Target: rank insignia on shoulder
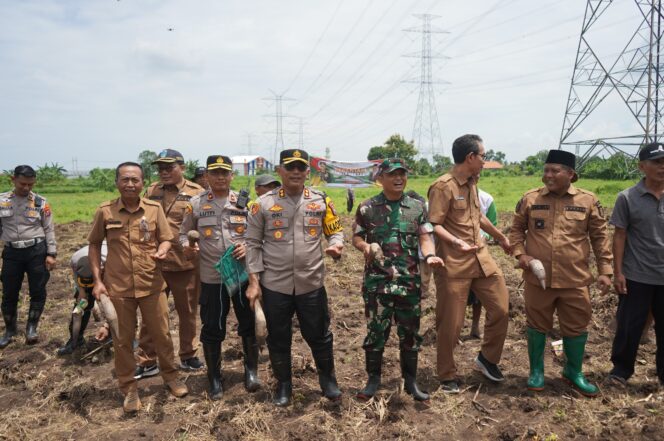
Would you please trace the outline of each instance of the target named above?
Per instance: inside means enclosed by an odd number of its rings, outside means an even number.
[[[252,205],[251,210],[251,214],[254,215],[259,211],[260,207],[260,206],[259,202],[256,202]]]
[[[278,194],[279,198],[285,198],[285,190],[282,188],[280,188]]]
[[[213,196],[212,192],[209,192],[207,196],[207,200],[213,200],[214,198],[214,194]]]
[[[311,197],[310,192],[308,188],[305,188],[303,194],[304,198],[308,198],[307,199]]]
[[[283,209],[283,207],[277,204],[276,204],[269,208],[269,211],[276,212],[281,212]]]

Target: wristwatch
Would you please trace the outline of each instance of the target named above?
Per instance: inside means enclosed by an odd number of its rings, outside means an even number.
[[[427,260],[428,260],[429,257],[435,257],[435,254],[428,254],[425,256],[424,257],[425,262]]]

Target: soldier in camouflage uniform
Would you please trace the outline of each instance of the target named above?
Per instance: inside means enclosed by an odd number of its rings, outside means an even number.
[[[429,265],[443,267],[443,260],[435,256],[434,244],[429,233],[433,233],[433,227],[428,221],[424,203],[403,194],[407,181],[407,169],[402,159],[387,159],[379,166],[378,179],[384,188],[382,193],[361,203],[357,210],[354,228],[353,245],[364,253],[366,261],[363,285],[363,294],[368,333],[364,341],[363,347],[366,353],[366,366],[368,381],[365,388],[357,394],[359,399],[367,400],[374,396],[380,384],[383,351],[390,332],[392,321],[396,322],[400,345],[400,363],[406,391],[419,401],[428,400],[429,395],[419,390],[416,379],[418,352],[422,338],[419,334],[420,316],[421,282],[419,268],[418,246],[422,249],[426,261]],[[378,258],[371,249],[372,242],[380,246],[383,256]]]

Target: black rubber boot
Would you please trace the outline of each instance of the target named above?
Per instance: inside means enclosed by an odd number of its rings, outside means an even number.
[[[39,322],[39,320],[43,310],[43,306],[37,307],[31,305],[29,310],[28,319],[26,327],[26,338],[25,343],[28,345],[33,345],[37,343],[39,339],[38,336],[37,329]]]
[[[421,391],[416,382],[418,358],[418,352],[412,351],[400,351],[400,360],[402,375],[404,379],[404,389],[410,396],[411,394],[416,401],[428,401],[429,397],[428,393]]]
[[[242,341],[244,354],[244,385],[247,391],[254,392],[260,388],[261,384],[259,380],[257,372],[258,366],[258,345],[255,336],[249,337],[242,337]]]
[[[321,353],[314,354],[314,358],[318,373],[319,378],[319,382],[323,395],[327,398],[333,401],[339,400],[342,394],[338,387],[335,375],[333,351],[329,350]]]
[[[292,382],[291,359],[290,353],[274,353],[270,352],[270,357],[273,373],[278,382],[273,402],[276,406],[283,407],[290,405],[292,394]]]
[[[368,375],[368,380],[364,389],[357,394],[357,398],[361,400],[369,400],[375,395],[380,385],[381,379],[382,362],[383,356],[383,351],[365,351],[366,371]]]
[[[207,375],[209,383],[209,396],[211,400],[220,400],[223,396],[223,391],[221,369],[222,352],[221,343],[212,344],[208,343],[202,343],[207,370]]]
[[[0,349],[7,347],[12,341],[17,332],[17,321],[16,312],[12,313],[3,313],[3,317],[5,324],[5,333],[0,340]]]
[[[75,345],[71,337],[63,347],[59,348],[56,352],[58,356],[62,356],[72,354],[76,348],[85,344],[84,340],[80,335],[78,340]]]

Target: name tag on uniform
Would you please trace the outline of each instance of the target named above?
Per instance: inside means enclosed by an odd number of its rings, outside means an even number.
[[[12,216],[13,212],[13,210],[11,209],[0,209],[0,217],[7,217]]]
[[[464,196],[455,196],[455,200],[465,200]]]
[[[531,208],[532,211],[541,210],[548,210],[550,209],[550,205],[532,205]]]
[[[565,206],[565,211],[580,212],[584,213],[586,212],[586,208],[585,207],[575,206]]]

